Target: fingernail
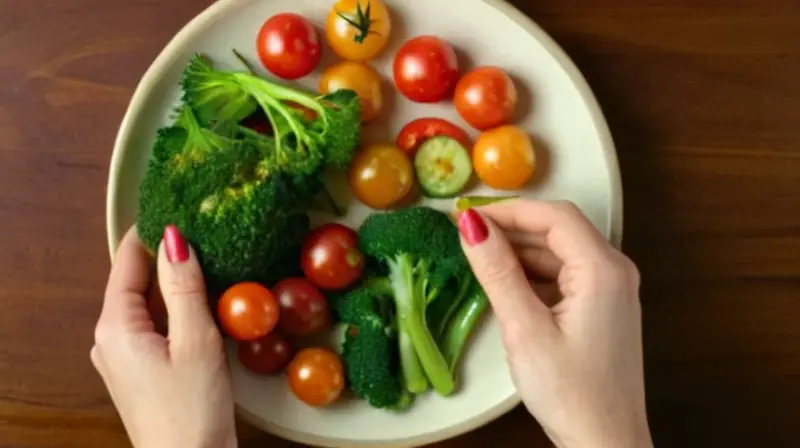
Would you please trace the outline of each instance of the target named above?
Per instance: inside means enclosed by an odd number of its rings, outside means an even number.
[[[488,228],[479,213],[472,209],[467,209],[460,214],[458,221],[459,230],[466,243],[472,246],[476,245],[484,241],[488,238]]]
[[[180,263],[186,261],[189,257],[189,249],[188,244],[177,227],[173,225],[170,225],[165,228],[164,235],[164,243],[167,257],[170,263]]]

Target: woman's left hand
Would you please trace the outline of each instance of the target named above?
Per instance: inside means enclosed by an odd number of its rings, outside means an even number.
[[[158,276],[167,311],[169,334],[165,337],[158,333],[147,307],[146,296],[150,281],[148,256],[134,229],[128,232],[116,254],[110,274],[102,311],[95,332],[95,345],[91,351],[91,360],[104,381],[134,446],[138,448],[169,448],[181,446],[197,448],[231,448],[237,445],[231,384],[220,334],[209,311],[202,272],[194,253],[176,228],[168,227],[158,253]]]

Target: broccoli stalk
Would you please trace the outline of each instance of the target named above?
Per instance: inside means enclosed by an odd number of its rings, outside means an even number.
[[[465,350],[467,343],[472,335],[485,311],[489,308],[489,300],[477,281],[473,281],[466,298],[449,321],[443,335],[440,346],[451,371],[455,374],[457,366]]]

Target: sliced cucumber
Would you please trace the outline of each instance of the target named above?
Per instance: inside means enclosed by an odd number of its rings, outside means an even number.
[[[471,158],[467,150],[456,140],[448,137],[438,136],[426,141],[418,150],[414,160],[415,170],[421,186],[427,196],[441,198],[455,196],[466,186],[470,179],[473,171]]]

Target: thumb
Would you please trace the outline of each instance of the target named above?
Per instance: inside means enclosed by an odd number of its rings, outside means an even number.
[[[168,316],[169,339],[173,350],[188,350],[203,349],[209,342],[209,337],[215,334],[219,337],[217,329],[210,313],[202,271],[195,254],[176,226],[171,225],[166,227],[158,256],[158,277]]]
[[[490,220],[473,209],[469,209],[459,214],[458,225],[462,240],[463,249],[476,277],[484,289],[502,328],[506,331],[519,331],[532,332],[545,335],[556,328],[550,310],[539,298],[534,291],[512,247],[501,230]]]

